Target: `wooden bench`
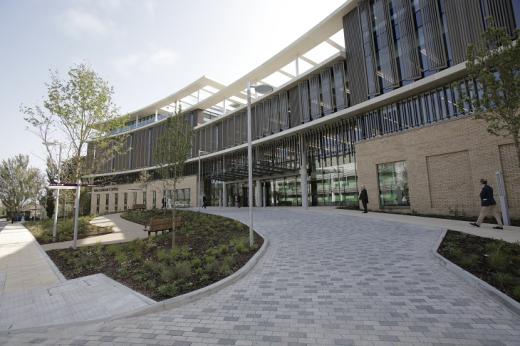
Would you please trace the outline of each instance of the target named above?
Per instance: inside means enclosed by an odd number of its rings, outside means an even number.
[[[149,224],[145,226],[144,231],[148,232],[148,238],[152,232],[154,232],[156,236],[158,231],[163,233],[172,229],[172,223],[170,218],[152,218],[149,223]],[[183,226],[184,222],[181,217],[176,217],[175,220],[175,228],[177,229]]]
[[[133,209],[134,210],[144,210],[146,209],[146,205],[144,204],[134,204]]]

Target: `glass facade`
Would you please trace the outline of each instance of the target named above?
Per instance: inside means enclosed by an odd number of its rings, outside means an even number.
[[[407,166],[405,161],[398,162],[377,164],[379,191],[379,202],[381,208],[388,207],[409,207],[410,203],[407,172]]]
[[[126,191],[124,194],[124,204],[123,209],[125,212],[128,208],[128,194]]]
[[[108,192],[105,196],[105,212],[108,213],[109,211],[109,198],[110,194]]]
[[[190,207],[191,205],[191,199],[190,188],[186,188],[184,189],[176,189],[175,196],[175,203],[177,207]]]
[[[100,210],[100,194],[97,194],[96,197],[96,214],[99,214]]]
[[[155,209],[157,208],[157,193],[156,191],[152,191],[152,208]]]
[[[118,205],[119,197],[119,193],[116,192],[114,198],[115,198],[114,201],[114,211],[117,212],[118,212]]]
[[[145,206],[146,209],[147,203],[147,192],[145,191],[143,191],[142,195],[143,197],[142,204],[146,205]]]

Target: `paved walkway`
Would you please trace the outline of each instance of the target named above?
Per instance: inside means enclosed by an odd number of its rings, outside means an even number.
[[[112,317],[118,314],[127,313],[136,309],[143,308],[156,302],[101,274],[96,274],[63,282],[40,289],[35,289],[31,291],[5,294],[0,297],[0,331],[43,326],[89,321]]]
[[[112,316],[148,306],[155,302],[101,274],[93,275],[73,280],[66,280],[42,249],[30,232],[21,223],[9,224],[0,221],[0,331],[31,327],[95,320]]]
[[[21,223],[9,224],[2,222],[0,226],[0,296],[6,293],[19,292],[17,293],[26,292],[38,288],[45,287],[65,280],[43,251],[31,233]]]
[[[148,234],[143,231],[143,226],[126,220],[120,217],[120,214],[111,214],[102,216],[94,218],[91,222],[92,224],[103,227],[112,226],[114,233],[80,239],[76,242],[78,246],[85,246],[97,244],[105,244],[127,242],[139,238],[147,238]],[[73,241],[66,241],[64,242],[46,244],[42,246],[45,251],[56,249],[62,249],[72,247]]]
[[[437,227],[445,229],[454,230],[483,237],[490,238],[499,239],[510,242],[520,242],[520,227],[510,226],[504,226],[504,230],[497,230],[492,228],[497,224],[482,224],[480,228],[472,226],[468,221],[462,221],[428,217],[423,217],[399,214],[370,212],[364,215],[361,211],[353,210],[341,210],[341,214],[384,221],[398,222],[424,226],[432,227]],[[338,210],[330,207],[314,208],[314,207],[309,210]]]
[[[520,345],[520,318],[482,291],[468,284],[439,264],[430,252],[441,233],[441,228],[377,220],[373,218],[353,216],[338,210],[265,208],[255,210],[255,228],[270,239],[270,247],[258,265],[243,279],[211,296],[181,307],[161,312],[79,327],[73,330],[52,328],[6,335],[0,333],[0,342],[16,345],[27,343],[92,345],[121,344],[205,345],[209,344],[260,345],[296,344],[331,345],[432,345],[436,344],[467,345]],[[206,211],[248,222],[247,209],[210,209]]]

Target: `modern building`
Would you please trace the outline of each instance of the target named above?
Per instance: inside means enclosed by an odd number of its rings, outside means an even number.
[[[165,194],[158,180],[145,185],[136,182],[142,171],[153,172],[156,167],[152,153],[165,120],[176,106],[183,105],[181,114],[194,128],[191,155],[187,162],[185,176],[176,194],[180,204],[197,205],[197,185],[213,206],[234,206],[238,195],[242,205],[247,205],[247,136],[245,88],[249,82],[274,85],[274,91],[265,95],[254,95],[252,104],[254,199],[256,206],[314,206],[333,205],[356,206],[359,187],[365,184],[369,197],[369,209],[413,213],[467,216],[479,214],[479,178],[487,178],[497,191],[496,171],[502,172],[511,216],[520,217],[520,171],[512,139],[489,135],[484,122],[474,119],[471,103],[464,102],[466,96],[479,99],[482,87],[467,77],[465,65],[467,45],[477,40],[488,24],[487,17],[491,16],[512,35],[520,25],[520,0],[350,0],[309,31],[261,65],[229,85],[225,86],[204,77],[169,96],[130,114],[132,120],[115,134],[125,132],[129,134],[125,153],[107,161],[99,171],[90,176],[100,187],[93,188],[92,211],[98,213],[120,211],[144,203],[149,208],[160,207]],[[90,142],[87,159],[94,160],[104,155]],[[198,177],[199,152],[201,168],[200,185]]]

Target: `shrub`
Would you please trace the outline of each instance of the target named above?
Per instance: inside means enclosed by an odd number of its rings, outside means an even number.
[[[480,261],[480,257],[478,255],[472,254],[465,254],[467,255],[463,255],[459,258],[459,262],[461,266],[468,269],[469,270],[476,269],[479,265]]]
[[[184,279],[188,277],[192,274],[192,270],[191,263],[188,261],[183,261],[176,263],[173,268],[173,271],[176,278],[180,279]]]
[[[238,253],[245,253],[249,252],[249,244],[244,240],[240,240],[236,245],[236,249]]]
[[[199,258],[195,258],[191,260],[191,265],[193,268],[197,268],[201,267],[202,263],[201,259]]]
[[[177,286],[176,287],[175,283],[168,283],[166,284],[160,285],[158,288],[159,293],[163,296],[168,297],[173,297],[173,296],[177,295],[178,291]]]
[[[160,276],[162,281],[165,282],[173,282],[176,278],[176,273],[172,267],[168,265],[160,263]]]
[[[514,286],[514,285],[516,281],[515,277],[510,274],[501,272],[497,272],[499,273],[495,273],[491,276],[495,286],[498,286],[501,290],[505,290],[508,287]]]
[[[513,290],[512,294],[513,298],[517,300],[518,301],[520,301],[520,285],[517,285]]]

